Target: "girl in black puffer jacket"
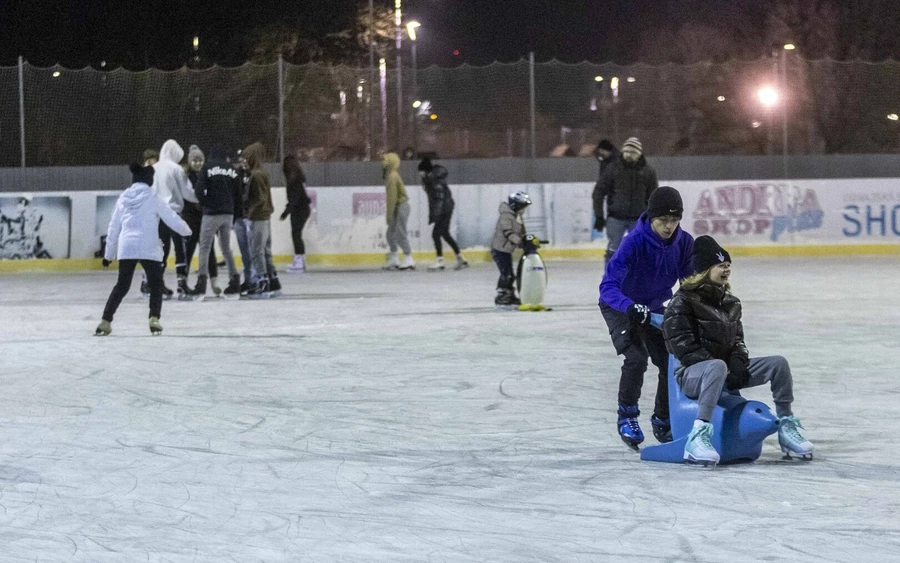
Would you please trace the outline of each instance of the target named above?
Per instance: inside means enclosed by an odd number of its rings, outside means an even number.
[[[720,457],[712,445],[712,414],[724,387],[734,390],[771,383],[779,424],[779,443],[785,454],[794,453],[806,459],[812,457],[813,445],[800,434],[801,425],[792,413],[792,377],[787,360],[780,356],[750,358],[744,342],[741,301],[730,292],[731,259],[728,252],[719,246],[711,236],[701,236],[695,240],[693,255],[695,275],[685,280],[666,309],[663,328],[667,348],[681,363],[675,373],[678,384],[687,397],[699,400],[698,418],[685,446],[684,460],[717,463]]]

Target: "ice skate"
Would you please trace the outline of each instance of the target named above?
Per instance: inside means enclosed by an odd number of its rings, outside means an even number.
[[[397,253],[391,253],[388,254],[387,260],[382,267],[383,270],[399,270],[400,266],[398,257]]]
[[[428,266],[427,271],[437,271],[445,269],[445,265],[443,257],[437,257],[436,262]]]
[[[791,459],[792,453],[807,461],[812,460],[814,447],[813,444],[803,437],[799,430],[803,428],[798,419],[793,416],[786,416],[779,419],[778,441],[786,459]]]
[[[187,300],[191,300],[191,291],[188,285],[186,276],[179,276],[177,281],[177,285],[176,289],[177,293],[177,299],[181,301]]]
[[[270,278],[269,283],[270,297],[274,298],[283,296],[282,287],[278,278],[277,275],[274,275]]]
[[[189,300],[196,301],[201,301],[205,300],[207,287],[207,279],[208,279],[206,275],[199,275],[195,287],[188,296]]]
[[[683,459],[688,462],[707,466],[719,464],[720,456],[712,444],[713,428],[712,423],[696,420],[685,445]]]
[[[225,300],[226,299],[232,300],[240,298],[241,290],[240,276],[236,275],[231,278],[228,285],[223,292]]]
[[[619,434],[624,443],[635,451],[639,451],[639,446],[644,440],[644,435],[639,425],[638,420],[640,413],[638,405],[620,405],[618,411],[618,420],[617,422]]]
[[[270,297],[269,280],[264,276],[259,279],[255,285],[247,294],[247,298],[254,300],[267,299]]]
[[[516,310],[518,306],[518,303],[512,290],[508,289],[497,289],[497,294],[494,301],[497,309],[504,310]]]
[[[415,270],[415,264],[413,258],[411,254],[406,254],[403,262],[398,269],[403,270]]]
[[[209,279],[210,283],[210,287],[215,297],[220,297],[222,290],[217,283],[217,277],[210,277]]]
[[[111,323],[105,320],[101,320],[100,324],[98,326],[95,331],[94,336],[107,336],[112,333]]]
[[[673,440],[670,422],[670,419],[661,419],[654,414],[650,419],[655,438],[661,443],[667,443]]]
[[[173,290],[172,290],[166,286],[164,282],[163,281],[162,288],[162,295],[164,300],[170,300],[173,298],[174,294]]]
[[[295,255],[292,263],[286,266],[285,271],[288,273],[305,273],[305,255]]]
[[[146,280],[142,280],[140,287],[140,291],[143,297],[145,298],[149,298],[150,294],[149,284]]]
[[[460,254],[456,256],[456,258],[457,262],[455,268],[454,266],[454,270],[460,270],[469,267],[469,263],[465,260],[461,254]]]
[[[157,336],[161,334],[163,329],[157,317],[149,317],[149,328],[152,336]]]

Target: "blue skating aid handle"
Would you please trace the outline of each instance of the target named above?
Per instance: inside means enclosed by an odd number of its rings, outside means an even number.
[[[664,316],[661,314],[655,313],[651,313],[650,317],[651,317],[650,325],[656,328],[662,329],[663,320]]]

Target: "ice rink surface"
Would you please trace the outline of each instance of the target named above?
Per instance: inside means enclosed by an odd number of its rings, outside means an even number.
[[[735,260],[733,290],[744,302],[746,339],[752,355],[782,354],[790,360],[795,380],[795,410],[817,450],[814,462],[784,461],[772,435],[757,463],[708,469],[640,461],[616,436],[615,409],[620,365],[595,302],[601,273],[598,263],[551,262],[547,301],[552,313],[497,312],[492,305],[496,268],[487,264],[459,272],[314,272],[301,278],[284,275],[285,297],[265,302],[164,303],[162,337],[149,337],[146,305],[135,286],[118,313],[110,338],[91,337],[114,279],[114,273],[6,275],[0,278],[0,360],[4,385],[0,403],[0,562],[542,562],[900,561],[900,376],[897,369],[900,261],[893,257]],[[644,383],[642,425],[654,444],[649,424],[656,381],[652,374]],[[743,393],[772,405],[767,387]]]

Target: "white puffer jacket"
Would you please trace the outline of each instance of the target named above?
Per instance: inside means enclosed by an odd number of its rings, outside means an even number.
[[[169,139],[162,145],[158,162],[152,165],[155,171],[153,187],[175,213],[182,213],[185,199],[196,202],[197,200],[190,182],[180,163],[184,155],[184,151],[175,140]]]
[[[158,232],[160,218],[173,230],[184,236],[189,236],[192,232],[188,225],[159,197],[156,191],[145,183],[138,182],[132,185],[119,197],[108,229],[105,256],[107,260],[139,259],[162,261],[163,251]]]

